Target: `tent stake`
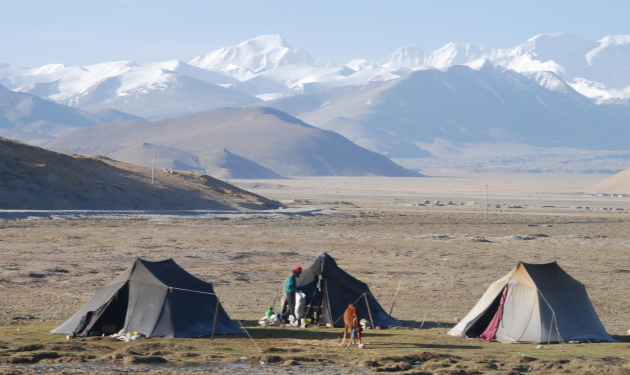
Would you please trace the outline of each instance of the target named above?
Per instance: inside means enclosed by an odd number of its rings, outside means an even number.
[[[213,321],[213,325],[211,337],[211,341],[213,341],[214,338],[217,321],[219,311],[219,307],[220,303],[218,296],[217,297],[217,301],[215,311],[215,313]]]
[[[392,303],[389,314],[391,316],[393,311],[394,305],[398,295],[402,280],[400,280],[398,286],[393,300]]]
[[[372,329],[376,329],[375,328],[372,317],[371,311],[367,297],[367,293],[364,294],[364,295],[368,311],[370,319],[371,325],[372,325]]]

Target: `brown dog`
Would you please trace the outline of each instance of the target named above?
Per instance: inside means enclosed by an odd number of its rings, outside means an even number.
[[[348,347],[352,344],[358,341],[358,345],[361,345],[361,329],[359,312],[351,303],[346,310],[344,314],[344,333],[343,340],[341,345],[345,345],[348,330],[350,330],[351,339]],[[352,337],[353,328],[355,333],[355,337]]]

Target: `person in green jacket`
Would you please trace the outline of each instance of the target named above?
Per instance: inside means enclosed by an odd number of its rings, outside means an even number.
[[[289,315],[295,315],[295,307],[297,287],[296,278],[299,278],[302,271],[302,267],[298,267],[293,270],[291,275],[287,279],[285,285],[286,301],[287,307],[283,315],[282,314],[282,319],[286,322],[288,321]]]

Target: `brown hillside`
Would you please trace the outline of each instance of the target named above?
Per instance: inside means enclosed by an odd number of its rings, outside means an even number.
[[[156,183],[151,185],[151,168],[119,162],[104,157],[87,157],[59,153],[32,146],[16,141],[0,138],[0,209],[180,209],[184,210],[201,209],[233,210],[278,208],[281,204],[238,188],[214,178],[189,172],[156,169]]]
[[[630,167],[614,175],[609,177],[602,181],[594,185],[587,190],[588,193],[599,194],[597,193],[612,194],[630,194]]]

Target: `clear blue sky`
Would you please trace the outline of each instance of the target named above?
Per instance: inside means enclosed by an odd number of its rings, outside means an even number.
[[[376,62],[403,45],[414,44],[428,50],[436,49],[449,42],[468,42],[482,44],[495,48],[513,47],[538,33],[566,31],[594,40],[613,34],[630,34],[630,1],[537,0],[521,1],[342,1],[272,1],[240,1],[84,0],[0,0],[0,62],[10,62],[33,67],[50,63],[77,65],[119,60],[157,61],[175,59],[186,61],[200,54],[263,34],[280,34],[294,47],[306,48],[314,58],[341,64],[355,58],[365,58]]]

